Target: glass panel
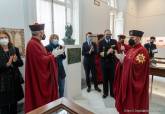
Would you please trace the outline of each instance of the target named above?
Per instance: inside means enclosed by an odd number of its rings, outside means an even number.
[[[63,109],[61,109],[56,112],[50,114],[72,114],[67,111]]]
[[[60,41],[61,42],[65,35],[65,27],[66,23],[65,10],[65,6],[64,6],[54,3],[54,33],[59,35]]]
[[[65,0],[64,0],[58,0],[56,1],[65,2]]]
[[[69,8],[67,8],[67,24],[71,24],[72,20],[71,22],[71,16],[72,18],[71,13],[71,9]]]
[[[66,0],[66,2],[69,6],[70,5],[72,4],[72,0]]]
[[[111,7],[115,7],[115,0],[110,0],[110,3]]]
[[[62,43],[63,45],[63,41],[61,39],[63,39],[65,35],[65,27],[66,23],[71,24],[72,24],[73,19],[72,16],[72,10],[73,12],[72,5],[72,0],[54,0],[53,7],[54,7],[52,12],[52,1],[53,0],[37,0],[37,22],[39,23],[43,23],[45,24],[45,28],[46,40],[42,41],[44,45],[47,45],[49,42],[49,38],[52,33],[55,33],[59,35],[61,45]],[[52,13],[53,11],[54,13],[54,17],[52,17]],[[66,2],[67,4],[64,3]],[[51,19],[54,18],[53,20]]]
[[[114,14],[112,13],[110,13],[110,29],[113,34],[114,31]]]
[[[45,25],[45,33],[47,37],[46,38],[44,41],[42,41],[44,45],[47,45],[49,42],[49,37],[52,33],[52,22],[51,7],[51,2],[49,1],[41,0],[37,0],[37,22],[40,23],[44,23]]]

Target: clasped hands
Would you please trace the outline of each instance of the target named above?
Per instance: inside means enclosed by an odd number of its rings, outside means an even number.
[[[107,55],[112,54],[113,54],[114,50],[115,49],[110,48],[109,50],[108,48]],[[106,52],[102,52],[100,53],[101,57],[104,57],[104,53]]]
[[[62,55],[63,54],[65,50],[64,47],[61,49],[58,47],[52,51],[52,53],[56,58],[58,55]]]
[[[116,52],[115,56],[119,59],[120,63],[123,63],[125,56],[125,54],[117,54]]]
[[[10,56],[9,60],[6,65],[7,66],[11,66],[12,63],[17,61],[17,57],[15,53],[14,55]]]

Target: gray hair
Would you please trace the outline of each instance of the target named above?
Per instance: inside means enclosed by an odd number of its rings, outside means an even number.
[[[33,31],[31,32],[33,36],[37,36],[38,33],[42,31]]]

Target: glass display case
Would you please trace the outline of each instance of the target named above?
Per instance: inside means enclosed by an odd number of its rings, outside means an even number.
[[[66,99],[66,98],[63,98],[59,99],[55,101],[49,103],[34,110],[26,114],[95,114],[82,107],[76,104],[72,101]]]

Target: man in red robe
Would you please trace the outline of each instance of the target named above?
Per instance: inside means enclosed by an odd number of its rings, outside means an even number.
[[[46,104],[58,98],[58,93],[57,76],[57,68],[55,58],[55,54],[53,55],[47,52],[44,46],[42,45],[41,40],[43,40],[45,39],[44,28],[44,24],[35,24],[29,26],[32,32],[32,37],[27,46],[26,51],[26,59],[25,78],[25,113],[26,113],[33,110],[34,109]]]
[[[125,41],[124,43],[126,36],[124,35],[118,35],[118,39],[119,39],[117,43],[117,52],[120,54],[124,53],[125,54],[131,47],[129,45],[125,44]]]
[[[131,37],[129,41],[129,43],[132,47],[127,53],[124,59],[123,63],[123,67],[122,72],[120,68],[117,75],[118,76],[121,78],[120,83],[120,85],[118,89],[118,92],[115,96],[116,104],[115,102],[116,107],[120,114],[149,114],[149,95],[148,91],[149,87],[149,58],[147,50],[140,44],[141,37],[143,36],[143,32],[141,31],[135,30],[131,30],[129,33]]]
[[[117,58],[116,66],[115,71],[114,86],[113,90],[114,92],[114,97],[116,97],[118,95],[120,83],[121,83],[121,75],[120,74],[122,73],[123,65],[122,67],[122,62],[119,60],[123,58],[128,51],[130,48],[131,50],[131,46],[126,44],[125,41],[126,36],[124,35],[118,35],[117,50],[116,56]]]

